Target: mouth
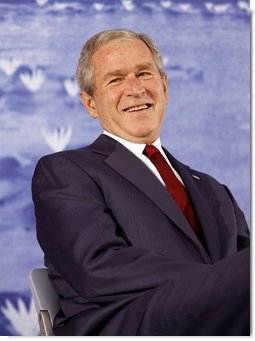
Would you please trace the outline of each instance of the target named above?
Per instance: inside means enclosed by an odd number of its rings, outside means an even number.
[[[151,107],[153,105],[150,103],[146,103],[144,104],[138,105],[126,108],[126,109],[123,110],[126,112],[135,112],[145,110]]]

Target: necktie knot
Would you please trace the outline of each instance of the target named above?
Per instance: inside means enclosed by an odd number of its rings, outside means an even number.
[[[149,158],[156,153],[158,153],[159,152],[157,148],[153,145],[146,145],[144,149],[144,152],[143,153]]]

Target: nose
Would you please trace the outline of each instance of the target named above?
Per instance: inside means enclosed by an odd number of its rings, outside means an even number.
[[[127,77],[126,83],[125,94],[128,96],[136,96],[145,93],[145,89],[141,81],[136,75],[131,75]]]

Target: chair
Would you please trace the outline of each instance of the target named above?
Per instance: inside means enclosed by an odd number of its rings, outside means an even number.
[[[28,280],[32,295],[38,315],[38,319],[41,333],[44,336],[53,336],[53,321],[56,314],[60,308],[58,299],[58,295],[54,289],[49,279],[46,268],[39,268],[31,271],[28,277]]]

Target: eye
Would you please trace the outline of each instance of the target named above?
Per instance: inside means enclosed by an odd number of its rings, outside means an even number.
[[[112,79],[111,79],[108,84],[114,84],[118,83],[123,79],[121,77],[117,77]]]
[[[147,79],[148,78],[152,77],[152,73],[149,71],[142,71],[138,73],[138,77]]]

